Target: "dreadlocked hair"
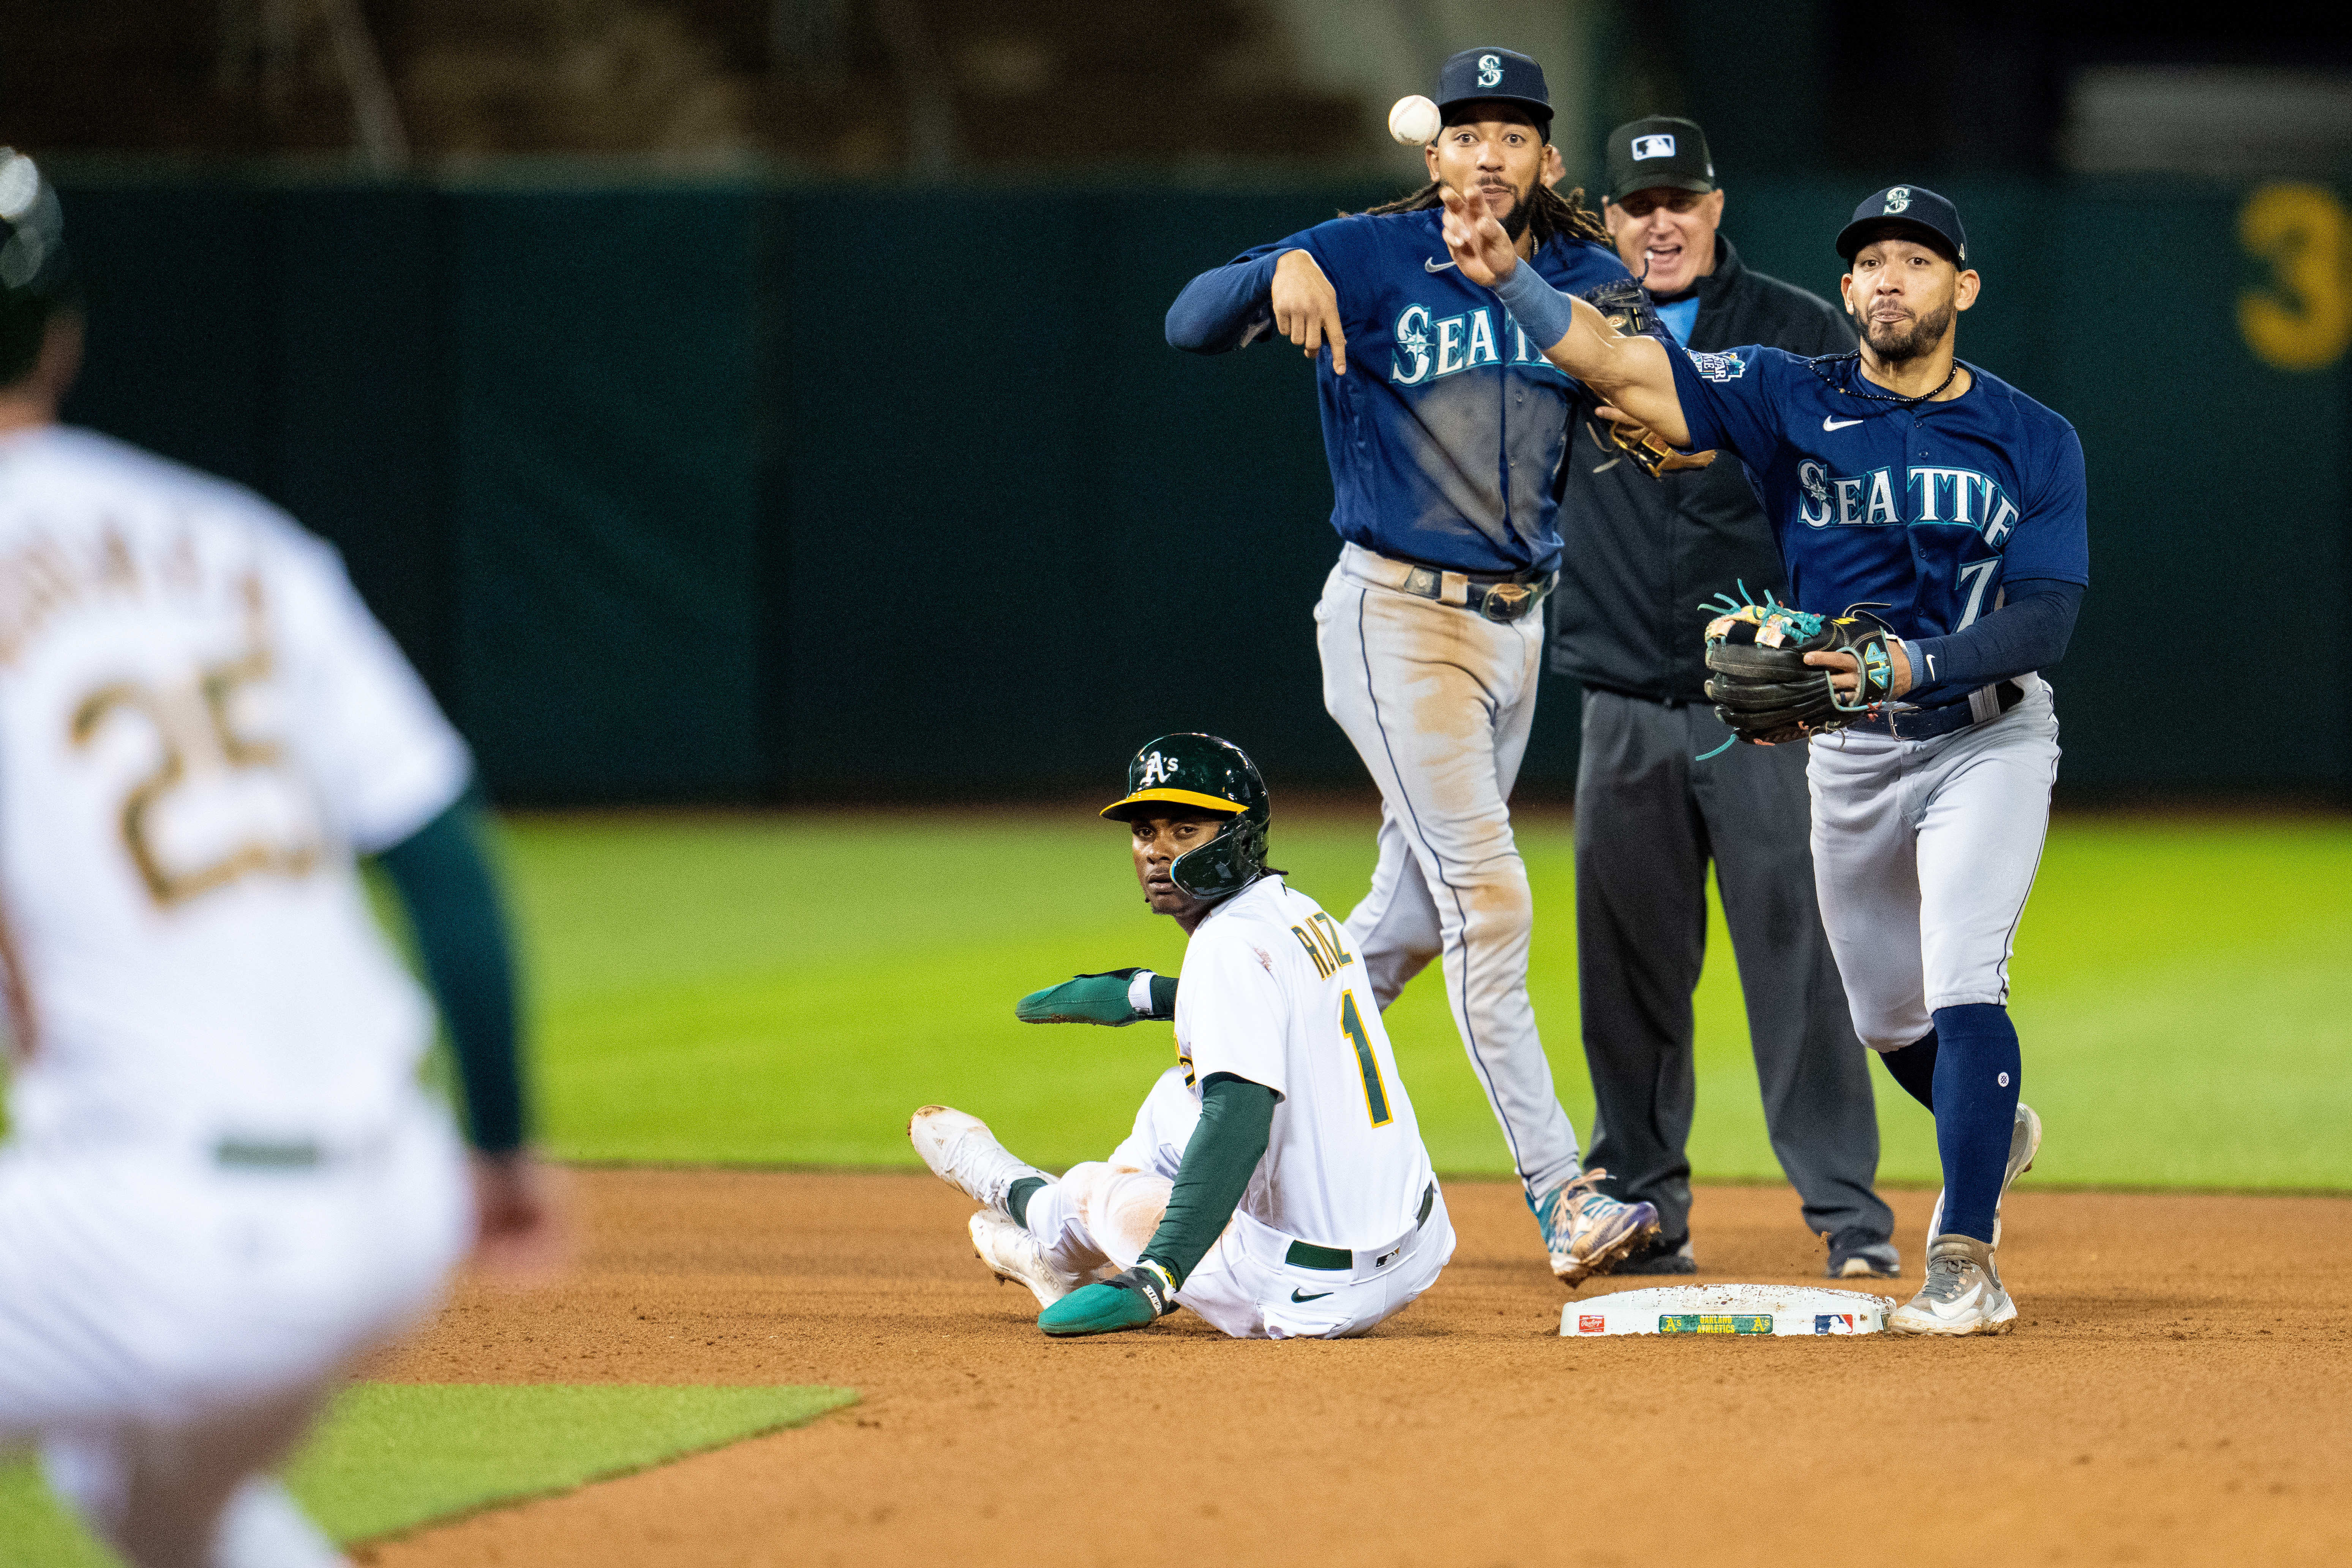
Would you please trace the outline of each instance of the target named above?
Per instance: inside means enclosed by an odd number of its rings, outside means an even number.
[[[1582,187],[1572,188],[1565,197],[1539,183],[1534,190],[1528,227],[1538,247],[1559,237],[1608,245],[1612,243],[1600,216],[1584,205]],[[1368,208],[1363,216],[1379,216],[1433,208],[1442,205],[1441,184],[1433,181],[1415,192],[1388,203]]]

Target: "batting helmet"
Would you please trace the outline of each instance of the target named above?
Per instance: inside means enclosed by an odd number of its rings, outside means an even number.
[[[62,216],[57,196],[30,158],[0,145],[0,386],[15,383],[34,367],[50,316],[58,306],[73,303],[73,270],[64,245]]]
[[[1213,901],[1238,891],[1265,873],[1270,808],[1268,793],[1255,765],[1240,748],[1220,738],[1198,732],[1178,732],[1157,738],[1139,750],[1128,766],[1128,795],[1102,809],[1101,816],[1123,822],[1153,814],[1152,806],[1188,805],[1230,816],[1226,826],[1211,840],[1176,858],[1168,873],[1175,885],[1193,897]]]

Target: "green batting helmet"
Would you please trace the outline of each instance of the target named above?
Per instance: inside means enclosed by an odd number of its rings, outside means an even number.
[[[1151,815],[1153,805],[1188,805],[1231,816],[1227,825],[1210,841],[1176,858],[1168,873],[1176,886],[1194,897],[1213,901],[1238,891],[1265,873],[1270,808],[1268,794],[1256,767],[1240,748],[1220,738],[1195,731],[1165,735],[1141,747],[1128,766],[1128,795],[1101,810],[1101,816],[1123,822]]]

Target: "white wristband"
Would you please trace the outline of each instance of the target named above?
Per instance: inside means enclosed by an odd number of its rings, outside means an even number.
[[[1150,984],[1155,976],[1154,972],[1140,968],[1132,978],[1127,994],[1131,1011],[1139,1017],[1148,1016],[1153,1012]]]

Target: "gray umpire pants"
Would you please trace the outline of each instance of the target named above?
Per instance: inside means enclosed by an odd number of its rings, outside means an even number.
[[[1889,1238],[1893,1215],[1873,1190],[1880,1148],[1867,1063],[1819,915],[1811,849],[1806,746],[1737,746],[1699,763],[1730,733],[1705,704],[1677,707],[1597,689],[1586,691],[1574,827],[1582,1037],[1598,1108],[1587,1165],[1606,1167],[1613,1196],[1656,1205],[1666,1241],[1688,1235],[1690,1166],[1685,1151],[1695,1103],[1693,993],[1702,973],[1706,926],[1706,870],[1714,860],[1739,973],[1770,1142],[1800,1199],[1808,1230],[1854,1247]]]

